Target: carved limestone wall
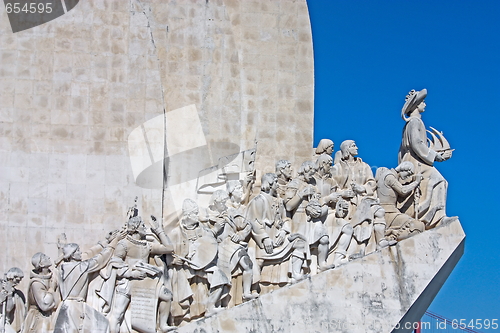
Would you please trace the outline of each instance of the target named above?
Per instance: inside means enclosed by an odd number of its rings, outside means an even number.
[[[275,158],[288,158],[297,166],[308,157],[312,145],[313,117],[313,63],[311,31],[306,1],[279,0],[267,1],[152,1],[90,0],[80,2],[68,13],[43,25],[13,34],[9,25],[4,6],[0,6],[0,92],[0,197],[2,201],[0,223],[0,271],[6,271],[13,266],[19,266],[27,273],[31,268],[26,260],[39,250],[57,258],[55,243],[57,235],[65,231],[69,241],[77,241],[86,249],[105,232],[123,225],[124,210],[137,195],[144,215],[166,215],[178,208],[172,201],[176,193],[137,185],[130,156],[130,134],[148,121],[161,117],[160,124],[166,119],[165,114],[188,107],[199,120],[201,131],[196,132],[203,144],[196,146],[205,152],[206,159],[191,167],[190,176],[218,163],[217,158],[233,153],[257,147],[259,153],[256,162],[259,171],[274,165]],[[193,148],[182,140],[164,148],[160,139],[160,150],[172,151]],[[145,153],[155,162],[154,151],[146,147]],[[191,125],[193,117],[185,120]]]
[[[418,320],[462,254],[464,235],[457,217],[446,216],[447,183],[434,164],[451,159],[453,150],[442,133],[432,128],[430,141],[422,117],[427,89],[409,91],[401,113],[405,123],[397,167],[379,167],[376,173],[359,157],[355,140],[344,140],[335,154],[333,140],[322,139],[311,155],[313,120],[313,65],[311,29],[305,0],[237,1],[224,0],[198,1],[80,1],[71,11],[46,24],[12,34],[6,20],[0,21],[0,92],[0,197],[2,201],[0,224],[0,266],[6,274],[0,282],[0,327],[17,332],[28,330],[58,333],[70,328],[84,332],[134,332],[147,333],[179,331],[222,332],[330,331],[359,332],[406,332],[395,325]],[[28,297],[29,313],[25,313],[24,293]]]

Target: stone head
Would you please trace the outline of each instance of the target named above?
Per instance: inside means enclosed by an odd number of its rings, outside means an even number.
[[[292,167],[290,161],[286,160],[278,160],[280,161],[276,162],[275,168],[276,174],[278,177],[282,176],[289,181],[292,177]]]
[[[138,233],[141,237],[145,237],[147,232],[146,227],[141,217],[140,216],[137,216],[130,218],[127,223],[127,230],[128,234],[133,234]]]
[[[6,274],[6,279],[7,281],[11,281],[12,285],[12,286],[16,286],[22,280],[24,276],[24,274],[20,268],[16,267],[13,267],[9,269]]]
[[[337,201],[335,211],[335,216],[338,218],[344,218],[347,216],[349,209],[349,203],[346,201],[342,199],[341,199]]]
[[[199,223],[199,219],[198,215],[199,213],[199,209],[198,205],[194,200],[190,199],[185,199],[183,202],[182,210],[183,214],[183,218],[185,222],[190,225],[194,225]]]
[[[303,177],[305,181],[309,181],[313,176],[316,172],[317,170],[314,162],[310,161],[306,161],[302,163],[298,171],[298,174]]]
[[[358,148],[354,140],[346,140],[341,143],[340,148],[342,156],[342,159],[347,159],[351,156],[355,156],[358,155]]]
[[[261,190],[266,193],[269,193],[277,189],[277,175],[273,173],[267,173],[262,176],[261,183]]]
[[[220,212],[227,210],[227,208],[226,203],[229,198],[228,194],[226,191],[222,190],[217,190],[212,194],[211,199],[211,205],[210,205],[212,209],[217,211]]]
[[[402,109],[401,114],[402,118],[407,121],[406,116],[411,114],[412,112],[416,110],[420,113],[424,112],[426,105],[424,101],[427,95],[427,90],[425,89],[419,90],[421,91],[411,90],[405,98],[405,103]]]
[[[233,197],[242,198],[243,194],[243,187],[240,180],[228,180],[226,183],[226,187],[229,197]]]
[[[404,161],[395,168],[395,170],[398,174],[401,180],[405,180],[412,176],[414,173],[414,165],[412,162],[408,161]]]
[[[81,252],[79,246],[75,243],[68,243],[63,246],[62,250],[63,254],[63,258],[67,261],[71,260],[72,259],[77,261],[81,260]]]
[[[35,254],[34,254],[31,261],[35,271],[39,271],[43,268],[47,268],[51,266],[51,258],[43,253],[39,252]]]
[[[333,158],[329,155],[323,154],[319,156],[316,162],[316,166],[317,170],[321,170],[326,173],[329,173],[333,162]]]
[[[334,143],[332,140],[328,139],[321,139],[315,151],[316,154],[318,155],[325,154],[330,155],[333,153],[334,147]]]

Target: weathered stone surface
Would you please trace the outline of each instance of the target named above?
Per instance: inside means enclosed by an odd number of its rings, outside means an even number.
[[[208,148],[224,142],[221,153],[252,149],[258,140],[257,170],[272,171],[276,158],[289,158],[295,166],[309,158],[313,129],[313,60],[311,31],[306,1],[277,0],[269,1],[154,1],[90,0],[80,2],[68,13],[43,25],[13,34],[4,7],[0,5],[0,95],[0,224],[0,271],[4,272],[15,265],[27,272],[31,269],[28,258],[40,251],[57,258],[56,236],[65,231],[70,242],[77,241],[83,249],[90,248],[103,233],[123,225],[127,208],[137,195],[144,215],[154,214],[166,216],[174,210],[174,191],[137,186],[129,155],[128,139],[132,131],[153,118],[192,105],[196,108]],[[218,164],[210,159],[196,166],[199,170]]]
[[[381,332],[411,332],[411,330],[395,329],[398,324],[403,328],[405,323],[418,321],[463,253],[465,236],[459,221],[455,220],[449,223],[402,241],[395,246],[383,249],[335,269],[314,276],[292,286],[288,286],[264,295],[254,300],[224,311],[214,316],[200,320],[180,328],[178,332],[215,332],[340,332],[350,333]]]
[[[408,239],[400,234],[425,212],[418,205],[419,168],[385,170],[402,179],[416,173],[410,189],[393,180],[380,185],[390,185],[379,203],[375,196],[375,181],[369,166],[357,159],[357,145],[348,140],[341,144],[341,157],[332,159],[333,141],[322,140],[311,162],[313,119],[313,65],[311,29],[305,0],[216,0],[212,1],[88,0],[50,23],[12,35],[6,19],[0,22],[0,197],[4,203],[0,209],[0,269],[18,265],[27,273],[31,254],[41,251],[58,260],[62,301],[54,324],[57,332],[71,321],[90,331],[100,329],[118,333],[123,322],[140,332],[170,331],[168,314],[177,326],[206,314],[207,318],[184,326],[179,331],[226,332],[327,332],[407,332],[394,326],[418,320],[462,254],[464,234],[457,219],[434,219],[427,227],[441,226]],[[414,214],[408,214],[394,237],[385,233],[385,212],[398,213],[398,196],[388,190],[417,197]],[[408,144],[410,152],[429,147],[434,163],[452,157],[449,145],[427,147],[425,137]],[[426,103],[412,91],[404,108],[413,123]],[[345,266],[352,231],[355,226],[357,259]],[[126,209],[139,196],[130,212],[127,230],[104,237],[106,231],[121,228],[126,220]],[[45,278],[50,278],[50,259],[36,262]],[[47,284],[37,295],[55,295],[56,285]],[[83,261],[78,242],[85,251],[101,237],[100,243],[89,250],[89,259]],[[80,316],[78,310],[89,293],[86,306],[91,317]],[[143,216],[151,215],[151,231],[137,215],[139,208]],[[231,301],[221,297],[233,279]],[[432,176],[445,190],[434,192],[445,198],[446,181]],[[279,289],[285,283],[301,281],[309,270],[313,276],[294,285]],[[228,300],[230,307],[250,298],[248,303],[220,312]],[[444,213],[443,204],[420,205]],[[365,179],[352,179],[354,163],[357,175],[367,170]],[[60,246],[62,254],[57,254],[56,236],[64,232]],[[275,162],[287,158],[275,172]],[[298,169],[298,177],[293,179],[292,166]],[[446,141],[435,129],[433,137]],[[100,273],[89,285],[90,274]],[[377,248],[385,249],[359,258]],[[425,133],[423,122],[416,130]],[[259,281],[259,291],[250,288]],[[351,206],[339,198],[352,200]],[[181,203],[183,218],[179,225]]]

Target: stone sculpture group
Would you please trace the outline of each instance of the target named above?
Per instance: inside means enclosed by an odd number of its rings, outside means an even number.
[[[267,173],[262,176],[259,193],[253,193],[255,179],[252,172],[245,180],[227,180],[225,190],[217,190],[212,194],[210,207],[200,207],[191,199],[184,200],[181,217],[177,226],[166,234],[160,222],[152,215],[147,228],[135,205],[129,209],[123,229],[111,232],[95,246],[83,254],[77,244],[67,242],[63,234],[58,240],[59,255],[53,269],[51,259],[43,253],[34,254],[31,261],[33,266],[26,295],[16,288],[24,275],[19,268],[12,268],[5,274],[0,294],[1,312],[0,332],[167,332],[198,318],[212,315],[226,308],[251,300],[280,287],[298,282],[314,274],[337,267],[371,252],[387,247],[448,220],[445,210],[447,182],[433,165],[451,158],[452,150],[442,134],[431,127],[432,140],[427,140],[427,131],[421,119],[427,90],[408,93],[402,112],[405,122],[398,166],[393,169],[379,167],[374,176],[370,167],[358,157],[358,147],[353,140],[343,141],[333,158],[334,142],[328,139],[321,140],[311,161],[303,162],[294,179],[291,163],[286,160],[277,160],[274,173]]]

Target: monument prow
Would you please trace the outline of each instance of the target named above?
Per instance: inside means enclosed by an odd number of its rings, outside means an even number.
[[[251,301],[223,311],[213,316],[201,319],[179,328],[178,332],[230,333],[257,332],[263,333],[282,332],[346,332],[353,333],[380,332],[405,333],[414,331],[414,326],[421,318],[464,252],[465,235],[458,218],[445,224],[400,242],[396,245],[372,253],[335,269],[318,274],[296,284],[281,288]]]
[[[0,269],[6,273],[0,287],[0,331],[29,332],[141,333],[174,332],[405,332],[419,319],[463,253],[464,233],[457,218],[446,215],[447,182],[436,165],[452,158],[453,150],[442,133],[430,127],[433,140],[428,140],[423,118],[427,89],[409,91],[400,114],[405,123],[397,165],[379,168],[374,176],[373,168],[359,156],[356,140],[343,140],[336,151],[333,139],[323,138],[312,153],[314,121],[314,64],[311,28],[306,0],[110,1],[82,1],[61,20],[52,20],[32,33],[12,34],[9,26],[0,24],[0,34],[8,44],[1,66],[2,88],[0,144],[2,213],[0,221]],[[341,123],[331,122],[333,136]]]

